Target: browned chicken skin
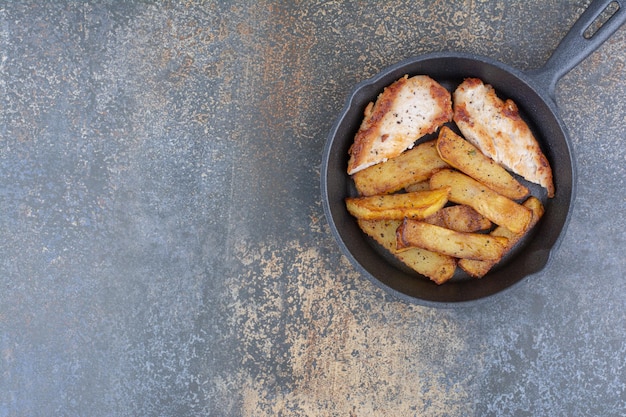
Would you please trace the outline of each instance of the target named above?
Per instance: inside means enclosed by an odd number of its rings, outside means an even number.
[[[468,78],[454,91],[454,120],[465,138],[477,147],[486,155],[509,170],[521,176],[531,182],[539,184],[547,190],[548,197],[553,197],[555,192],[551,167],[528,126],[520,117],[517,106],[512,100],[503,101],[496,94],[492,86],[484,84],[481,80],[474,78]]]
[[[412,148],[416,140],[429,133],[435,132],[440,126],[452,119],[451,95],[448,91],[428,76],[420,75],[409,78],[407,75],[388,86],[378,97],[375,103],[371,103],[366,107],[364,119],[349,151],[350,155],[347,172],[351,175],[363,169],[399,155],[407,149]]]

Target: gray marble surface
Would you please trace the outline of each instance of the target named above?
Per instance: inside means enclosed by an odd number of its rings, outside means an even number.
[[[490,302],[459,309],[436,309],[400,302],[367,281],[344,259],[330,233],[320,204],[319,169],[325,138],[352,85],[403,59],[431,51],[454,50],[486,55],[524,70],[541,67],[588,1],[333,2],[329,1],[283,2],[0,1],[0,416],[623,416],[626,412],[625,160],[626,118],[626,28],[622,28],[598,50],[559,82],[556,99],[569,132],[578,167],[578,191],[568,230],[552,263],[545,271]]]

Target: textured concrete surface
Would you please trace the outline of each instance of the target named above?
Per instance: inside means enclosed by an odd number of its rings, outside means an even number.
[[[542,64],[588,2],[578,1],[339,2],[333,1],[287,2],[120,2],[111,0],[100,2],[0,2],[0,416],[623,416],[626,405],[625,236],[626,28],[621,29],[593,55],[561,80],[556,96],[578,161],[578,194],[566,236],[550,267],[500,298],[470,308],[441,310],[400,303],[358,275],[338,250],[325,222],[319,196],[319,166],[326,135],[354,83],[404,58],[431,51],[458,50],[486,55],[526,70]]]

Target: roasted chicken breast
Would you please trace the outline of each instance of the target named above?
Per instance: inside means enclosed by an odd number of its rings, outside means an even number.
[[[539,184],[547,190],[548,197],[553,197],[555,192],[551,167],[527,124],[520,116],[516,104],[510,99],[504,101],[499,98],[492,86],[484,84],[479,78],[468,78],[458,86],[454,93],[454,120],[464,137],[478,148],[486,155],[509,170],[521,176],[531,182]]]
[[[370,102],[365,110],[364,119],[349,151],[350,155],[347,172],[351,175],[359,171],[397,156],[407,149],[411,148],[418,139],[427,134],[434,132],[442,125],[452,120],[452,112],[451,95],[447,90],[430,77],[423,75],[410,77],[406,75],[384,89],[375,102]]]

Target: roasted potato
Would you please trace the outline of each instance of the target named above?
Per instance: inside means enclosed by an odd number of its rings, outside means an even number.
[[[465,205],[456,205],[445,207],[423,220],[424,222],[436,225],[460,232],[477,232],[487,230],[492,227],[492,222],[469,206]]]
[[[404,187],[405,192],[425,191],[430,190],[430,186],[429,181],[427,178],[426,180],[411,184]]]
[[[428,217],[443,207],[448,202],[448,188],[443,187],[437,190],[425,191],[421,191],[409,193],[346,198],[346,205],[349,212],[356,218],[368,220],[393,219],[401,220],[405,218],[410,218],[414,219]]]
[[[358,219],[358,223],[361,229],[383,247],[394,254],[399,260],[415,271],[427,277],[436,283],[441,284],[449,280],[454,274],[456,267],[456,260],[452,257],[419,248],[411,248],[398,253],[396,250],[396,231],[402,222],[401,220],[368,220]]]
[[[437,149],[440,156],[445,162],[502,195],[513,200],[518,200],[524,198],[529,194],[529,190],[515,179],[509,172],[490,158],[486,156],[475,146],[458,135],[449,128],[445,126],[440,129],[437,141]]]
[[[505,227],[515,233],[519,233],[525,230],[531,220],[532,214],[529,209],[499,194],[470,177],[460,172],[449,169],[443,169],[432,175],[430,179],[430,185],[433,190],[436,189],[450,187],[449,200],[456,203],[468,205],[497,225]]]
[[[436,139],[420,144],[396,157],[358,172],[352,176],[357,190],[361,196],[368,196],[393,193],[400,190],[409,185],[428,179],[432,173],[439,169],[450,166],[440,158],[436,148]]]
[[[532,211],[532,219],[525,231],[518,233],[514,233],[504,227],[500,226],[493,230],[490,235],[495,237],[500,236],[508,239],[505,249],[505,254],[531,229],[535,226],[544,213],[544,208],[541,202],[536,197],[531,196],[522,204]],[[485,260],[481,261],[477,260],[461,259],[458,264],[461,268],[471,276],[477,278],[481,278],[489,272],[489,271],[497,262],[493,260]]]
[[[496,237],[485,234],[457,232],[449,229],[415,220],[405,219],[396,232],[397,248],[418,247],[457,258],[498,261],[503,256],[507,239],[503,237]]]

